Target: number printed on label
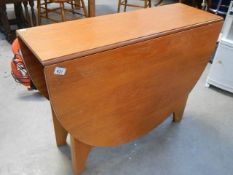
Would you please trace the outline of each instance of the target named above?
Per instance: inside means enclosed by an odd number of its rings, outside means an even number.
[[[57,75],[65,75],[66,72],[66,68],[56,67],[54,71],[54,74]]]

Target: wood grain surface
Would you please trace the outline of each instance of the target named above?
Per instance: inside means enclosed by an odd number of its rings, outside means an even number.
[[[217,22],[215,23],[165,36],[95,54],[77,59],[59,63],[45,67],[45,73],[47,86],[54,111],[58,119],[63,126],[74,137],[82,142],[92,146],[110,146],[125,143],[144,135],[167,118],[172,112],[183,113],[183,109],[180,110],[179,104],[185,104],[189,93],[195,85],[214,50],[216,41],[223,22]],[[54,75],[54,68],[61,67],[66,69],[66,74],[63,76]],[[178,121],[179,117],[174,119]]]
[[[68,133],[67,130],[64,129],[58,120],[51,106],[52,114],[53,122],[55,135],[57,146],[61,146],[66,145],[66,141]]]
[[[19,30],[18,34],[24,60],[27,69],[35,85],[42,94],[50,100],[52,109],[55,133],[58,146],[66,144],[66,139],[68,132],[71,136],[71,153],[73,170],[75,175],[79,175],[84,168],[89,153],[94,146],[113,146],[128,142],[144,135],[161,123],[171,114],[173,114],[173,121],[177,123],[181,120],[189,94],[199,78],[214,50],[218,36],[222,26],[222,19],[214,15],[180,4],[175,4],[152,9],[141,10],[133,12],[106,16],[39,27],[26,30]],[[54,70],[59,67],[66,70],[65,75],[57,75]]]
[[[85,168],[86,161],[88,158],[88,156],[92,148],[92,147],[83,143],[79,141],[75,138],[72,135],[70,139],[71,141],[71,154],[72,164],[74,175],[79,175]]]
[[[131,12],[103,16],[92,18],[42,26],[37,27],[25,30],[20,30],[17,32],[19,36],[43,65],[51,64],[66,60],[73,59],[98,52],[115,48],[153,38],[171,33],[174,33],[183,30],[204,25],[207,23],[223,20],[221,18],[215,15],[201,11],[185,5],[177,3],[178,4],[168,5],[148,9],[144,9]]]

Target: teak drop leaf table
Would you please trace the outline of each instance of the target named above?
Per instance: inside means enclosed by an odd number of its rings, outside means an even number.
[[[79,174],[84,170],[86,158],[93,147],[107,147],[129,142],[146,134],[165,120],[172,113],[174,121],[180,121],[190,92],[199,78],[213,52],[222,24],[222,18],[212,14],[178,3],[154,8],[140,10],[132,12],[110,15],[37,27],[25,30],[18,30],[18,36],[23,56],[28,71],[34,84],[45,97],[50,100],[52,111],[57,144],[58,146],[66,144],[67,133],[71,135],[72,162],[74,174]]]

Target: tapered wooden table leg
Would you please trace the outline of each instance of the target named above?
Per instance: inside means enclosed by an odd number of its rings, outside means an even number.
[[[173,113],[173,122],[180,122],[182,119],[184,110],[186,105],[187,99],[189,97],[187,97],[183,99],[178,102],[176,106],[175,111]]]
[[[75,175],[80,175],[80,174],[85,168],[86,161],[90,152],[92,147],[89,145],[87,145],[79,141],[72,136],[71,137],[71,149],[72,165],[73,170],[74,174]]]
[[[55,134],[57,146],[61,146],[66,144],[66,140],[68,133],[61,125],[59,121],[58,121],[56,116],[52,108],[51,107],[52,111],[53,121]]]

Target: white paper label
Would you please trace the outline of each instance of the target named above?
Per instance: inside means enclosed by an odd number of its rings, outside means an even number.
[[[54,71],[54,74],[57,75],[65,75],[66,72],[66,68],[56,67]]]

